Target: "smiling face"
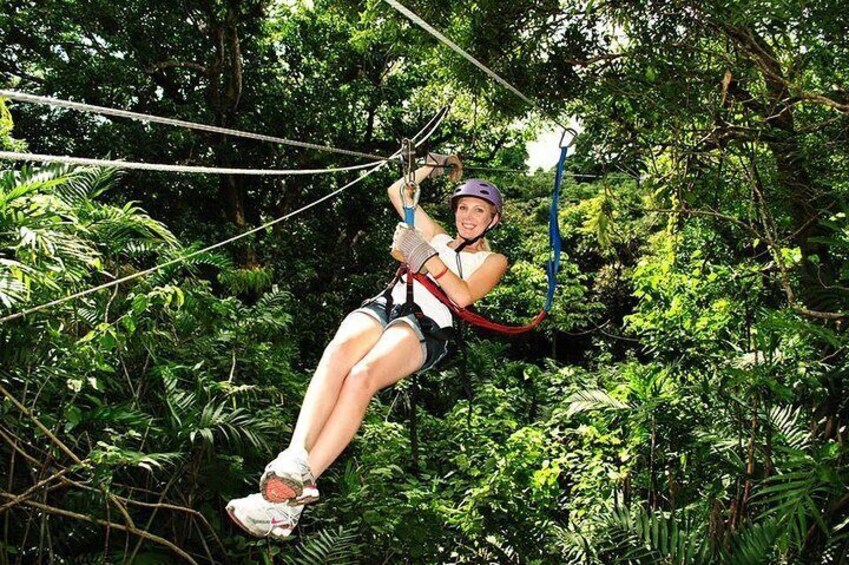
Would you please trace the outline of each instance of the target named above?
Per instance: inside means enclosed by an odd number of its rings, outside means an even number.
[[[468,240],[480,236],[492,223],[496,216],[495,207],[490,203],[482,199],[474,197],[462,197],[457,200],[457,204],[455,210],[455,224],[459,235],[463,238]]]

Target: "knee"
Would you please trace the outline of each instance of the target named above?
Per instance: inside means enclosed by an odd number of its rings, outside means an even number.
[[[380,388],[377,376],[372,366],[368,363],[357,363],[351,370],[345,380],[344,387],[350,393],[360,396],[369,398],[375,394]]]
[[[351,364],[356,361],[355,357],[361,349],[356,339],[336,336],[331,341],[327,346],[325,350],[325,356],[334,364],[342,362],[344,365],[347,360]]]

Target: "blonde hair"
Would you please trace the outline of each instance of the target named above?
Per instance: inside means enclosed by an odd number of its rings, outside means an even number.
[[[487,238],[483,237],[480,241],[480,250],[483,251],[491,252],[493,251]],[[486,200],[480,199],[488,206],[491,213],[490,221],[497,215],[499,215],[496,206],[490,202]],[[456,212],[456,208],[454,208],[452,203],[452,211]],[[473,196],[468,196],[465,198],[478,198]],[[499,220],[500,223],[500,217]]]

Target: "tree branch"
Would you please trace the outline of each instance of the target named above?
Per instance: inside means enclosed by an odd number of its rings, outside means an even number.
[[[170,68],[187,68],[196,71],[201,75],[205,77],[207,73],[207,68],[203,65],[197,63],[173,61],[169,60],[146,66],[144,70],[147,74],[151,74]]]
[[[132,525],[125,525],[96,518],[44,504],[27,500],[22,502],[24,504],[43,511],[49,513],[63,516],[127,532],[167,547],[190,563],[198,565],[196,561],[187,553],[171,542],[161,537],[139,529]],[[14,500],[15,496],[0,489],[0,496]]]

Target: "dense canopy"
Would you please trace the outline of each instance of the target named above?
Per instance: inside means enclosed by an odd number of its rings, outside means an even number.
[[[255,490],[261,467],[286,443],[313,368],[342,316],[385,285],[397,264],[388,253],[396,218],[384,190],[401,172],[389,165],[323,204],[237,241],[128,282],[0,324],[0,562],[460,563],[849,563],[849,469],[847,465],[849,266],[849,15],[844,2],[742,1],[415,0],[404,4],[534,101],[523,101],[382,1],[296,0],[60,0],[5,0],[0,11],[0,88],[388,156],[447,104],[450,112],[422,149],[459,154],[470,173],[500,185],[508,201],[503,226],[490,234],[492,245],[510,258],[509,274],[476,308],[503,323],[525,323],[545,302],[548,206],[554,171],[527,169],[530,146],[565,123],[581,131],[568,163],[559,215],[563,249],[552,318],[532,334],[508,338],[467,329],[465,355],[376,396],[358,437],[322,479],[322,503],[308,508],[293,540],[284,543],[248,538],[226,518],[225,501]],[[185,174],[2,161],[0,169],[0,319],[143,270],[285,216],[357,178],[357,173],[279,177]],[[0,150],[211,167],[314,169],[364,163],[356,157],[0,98]],[[422,185],[422,203],[450,227],[449,182],[440,178]]]

